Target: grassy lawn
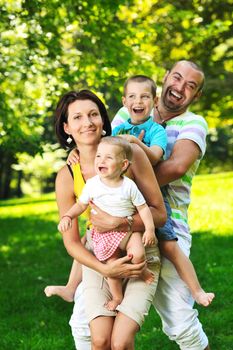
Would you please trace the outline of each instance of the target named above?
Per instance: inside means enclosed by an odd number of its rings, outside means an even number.
[[[43,293],[43,289],[47,284],[56,283],[65,283],[72,262],[65,250],[60,236],[56,228],[58,218],[54,195],[45,195],[40,198],[25,198],[17,200],[0,201],[0,284],[0,298],[1,302],[0,315],[1,350],[59,350],[74,349],[73,342],[68,323],[72,308],[72,304],[66,303],[58,298],[46,298]],[[191,258],[194,264],[203,287],[207,290],[215,292],[216,298],[212,305],[208,308],[197,307],[202,322],[209,337],[212,349],[219,350],[229,350],[233,348],[233,320],[231,308],[233,301],[233,230],[232,226],[233,220],[233,172],[215,175],[201,175],[196,177],[193,186],[192,205],[190,209],[190,223],[193,235],[193,246]],[[136,350],[174,350],[179,348],[168,340],[161,330],[161,322],[152,308],[150,314],[137,337],[136,342]]]

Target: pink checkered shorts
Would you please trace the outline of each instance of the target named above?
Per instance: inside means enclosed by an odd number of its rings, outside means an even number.
[[[98,260],[103,261],[104,261],[110,258],[119,246],[120,243],[127,234],[127,232],[109,231],[111,232],[98,233],[95,229],[91,229],[91,236],[93,243],[93,247],[94,253]]]

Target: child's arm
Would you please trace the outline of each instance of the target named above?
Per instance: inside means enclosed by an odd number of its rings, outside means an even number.
[[[150,210],[147,204],[145,204],[138,206],[137,209],[141,218],[143,222],[145,227],[145,231],[142,238],[142,241],[144,245],[145,246],[157,244],[157,239],[155,233],[155,228],[153,218]]]
[[[88,205],[89,204],[85,204],[79,201],[73,205],[62,217],[58,225],[58,230],[62,233],[63,233],[72,227],[72,219],[73,219],[78,216],[85,211]]]
[[[79,163],[79,153],[77,148],[73,148],[75,149],[72,149],[68,155],[67,160],[68,161],[66,161],[68,165],[74,165],[78,163]]]
[[[156,165],[158,161],[162,158],[164,152],[163,151],[163,150],[160,146],[154,145],[150,147],[146,146],[140,139],[132,135],[117,135],[126,139],[131,143],[135,143],[137,144],[143,149],[147,156],[149,160],[152,165]]]

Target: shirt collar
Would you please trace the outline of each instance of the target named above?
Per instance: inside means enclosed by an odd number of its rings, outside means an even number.
[[[153,119],[152,116],[150,116],[147,121],[142,124],[131,124],[131,119],[129,118],[125,123],[125,129],[128,130],[132,129],[133,127],[137,127],[139,129],[143,129],[151,124],[152,121],[153,123]]]

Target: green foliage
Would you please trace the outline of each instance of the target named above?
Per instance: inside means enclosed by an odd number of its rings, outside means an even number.
[[[200,166],[199,172],[208,172],[212,173],[222,171],[228,171],[232,170],[233,166],[232,160],[233,158],[233,125],[228,125],[230,126],[225,126],[211,129],[209,134],[207,137],[207,148],[205,156],[202,161]]]
[[[74,348],[71,334],[68,323],[72,310],[72,305],[56,297],[47,299],[42,291],[47,284],[56,283],[62,284],[66,282],[71,265],[71,261],[64,249],[61,237],[56,230],[58,217],[54,194],[33,198],[26,198],[0,201],[0,224],[1,228],[0,245],[0,293],[1,305],[0,314],[1,350],[15,349],[22,350],[34,349],[61,350]],[[233,240],[232,219],[233,195],[231,190],[233,183],[233,173],[227,173],[216,175],[205,175],[197,176],[194,180],[192,202],[189,214],[193,238],[192,259],[203,287],[207,290],[215,292],[216,298],[210,307],[206,308],[197,307],[199,312],[200,319],[209,338],[211,347],[215,349],[228,350],[232,348],[232,331],[233,325],[231,308],[233,301],[232,272],[232,250]],[[159,317],[152,308],[141,330],[136,336],[136,350],[157,350],[161,349],[172,350],[179,349],[163,334]]]
[[[65,151],[57,144],[53,145],[47,144],[43,146],[43,151],[42,155],[37,154],[35,157],[33,157],[24,152],[17,154],[18,164],[12,166],[16,171],[23,171],[24,177],[21,182],[21,187],[24,194],[29,195],[33,193],[44,193],[53,191],[54,189],[55,176],[58,171],[65,163],[64,159],[67,155]],[[14,189],[14,184],[11,184],[12,189]]]
[[[7,1],[0,0],[0,14],[1,18],[0,29],[1,36],[0,45],[1,54],[0,61],[0,162],[0,199],[10,195],[9,186],[10,181],[6,181],[6,175],[11,176],[13,163],[17,162],[16,153],[25,152],[32,156],[43,150],[42,146],[46,143],[55,143],[52,116],[59,96],[69,89],[90,88],[101,95],[109,107],[111,117],[121,105],[122,86],[126,77],[133,74],[146,74],[152,76],[160,85],[165,72],[177,59],[192,59],[203,66],[207,76],[205,92],[202,98],[192,109],[207,117],[211,127],[230,125],[232,118],[232,76],[233,68],[232,49],[233,45],[232,32],[232,0],[159,1],[133,0],[128,1],[124,0],[111,1],[101,0],[72,1],[18,0]]]

